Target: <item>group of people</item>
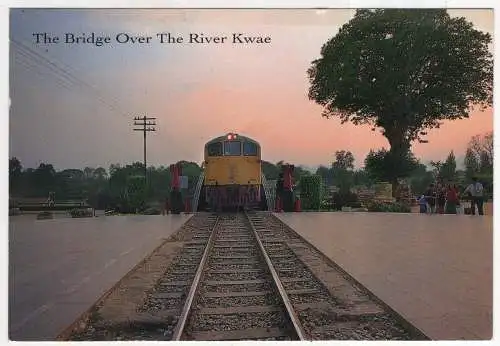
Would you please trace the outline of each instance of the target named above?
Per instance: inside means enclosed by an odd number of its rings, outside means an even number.
[[[484,189],[482,184],[474,177],[471,184],[461,193],[459,188],[453,184],[443,185],[445,184],[431,184],[424,194],[418,200],[420,207],[420,213],[443,214],[452,214],[463,213],[464,209],[461,200],[470,200],[471,215],[475,215],[476,205],[479,215],[484,215],[483,207],[484,199]]]

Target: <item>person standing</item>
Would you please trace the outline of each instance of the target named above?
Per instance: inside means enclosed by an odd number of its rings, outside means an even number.
[[[478,214],[480,215],[484,215],[483,206],[484,201],[483,197],[484,189],[482,184],[478,181],[477,177],[473,177],[472,180],[473,182],[466,188],[465,193],[469,193],[471,197],[471,211],[472,215],[475,215],[475,210],[477,204]]]
[[[279,173],[278,179],[276,185],[276,191],[275,198],[276,208],[277,208],[279,212],[282,208],[283,203],[284,185],[284,175],[281,171],[281,173]]]
[[[449,185],[447,191],[446,198],[446,202],[445,213],[448,214],[456,214],[457,212],[458,197],[457,193],[455,189],[452,185]]]
[[[418,200],[419,207],[420,213],[426,214],[428,210],[427,206],[428,206],[427,200],[426,199],[424,195],[422,195]]]
[[[434,189],[434,184],[430,184],[429,188],[426,190],[425,194],[425,198],[429,206],[429,213],[435,213],[436,198],[435,187]]]
[[[461,198],[460,191],[462,190],[459,186],[455,185],[453,185],[453,187],[456,193],[457,197],[457,214],[464,214],[464,210],[463,205],[461,202]]]

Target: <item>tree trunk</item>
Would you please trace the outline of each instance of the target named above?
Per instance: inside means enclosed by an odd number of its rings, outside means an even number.
[[[405,129],[397,128],[390,131],[386,130],[385,135],[389,142],[390,146],[389,154],[391,162],[395,166],[400,162],[400,158],[404,157],[410,149],[410,144],[408,140],[404,137]],[[398,198],[398,192],[399,184],[398,179],[400,177],[396,169],[389,182],[392,184],[392,194],[394,198]]]

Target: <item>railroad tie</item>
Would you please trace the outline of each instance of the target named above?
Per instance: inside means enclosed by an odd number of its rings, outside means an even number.
[[[248,329],[234,330],[210,331],[194,331],[189,334],[195,340],[212,340],[216,341],[227,340],[239,340],[260,339],[273,338],[284,337],[288,335],[286,331],[278,328],[252,328]]]
[[[181,292],[167,292],[169,293],[163,292],[158,292],[151,295],[151,297],[155,299],[173,299],[182,298],[185,294]]]
[[[249,248],[249,245],[233,244],[235,245],[215,245],[214,248],[221,248],[225,249],[230,248],[228,249],[235,248]]]
[[[311,280],[311,278],[301,277],[299,278],[280,278],[280,281],[285,283],[300,282],[310,282]]]
[[[320,290],[316,289],[296,289],[292,290],[287,290],[285,291],[289,294],[288,295],[296,294],[295,295],[316,294],[320,293]]]
[[[214,269],[210,271],[210,273],[217,274],[223,274],[242,273],[254,273],[263,271],[261,269],[243,268],[236,268],[234,269],[224,269],[216,270]]]
[[[213,256],[212,259],[223,260],[243,259],[251,259],[255,257],[256,256]]]
[[[208,298],[216,298],[235,297],[245,297],[258,296],[262,296],[270,294],[272,294],[272,291],[266,290],[262,291],[253,291],[231,292],[207,292],[203,295]]]
[[[191,282],[189,281],[171,281],[169,282],[160,282],[159,286],[185,286],[190,285]]]
[[[241,285],[258,284],[262,284],[268,282],[267,280],[263,279],[257,279],[253,280],[226,280],[218,281],[210,280],[205,282],[206,284],[211,286],[228,285]]]
[[[264,305],[257,305],[255,306],[237,306],[217,308],[204,308],[200,309],[199,314],[204,315],[216,315],[237,314],[253,313],[270,312],[278,312],[283,310],[280,306]]]

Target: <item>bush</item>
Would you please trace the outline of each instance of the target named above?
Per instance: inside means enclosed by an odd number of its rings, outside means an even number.
[[[361,208],[361,204],[358,202],[358,198],[356,194],[349,191],[338,191],[340,192],[335,192],[333,195],[333,206],[335,210],[342,210],[343,207]]]
[[[366,204],[366,206],[369,212],[382,212],[405,213],[410,213],[412,209],[408,206],[404,204],[396,202],[390,203],[386,203],[375,201],[371,201]]]
[[[332,202],[327,199],[323,199],[321,202],[320,209],[328,211],[333,209],[333,205]]]
[[[320,175],[312,175],[310,176],[302,176],[300,179],[300,193],[301,205],[303,210],[320,210],[321,206],[321,197],[322,181]]]
[[[70,213],[73,219],[74,218],[93,217],[93,211],[90,209],[85,209],[78,208],[70,210]]]
[[[348,206],[352,208],[361,208],[363,207],[361,203],[359,202],[351,202],[353,203],[348,203]]]
[[[141,214],[146,215],[159,215],[161,214],[161,210],[159,208],[151,207],[149,208],[147,208],[141,212]]]
[[[44,211],[37,214],[37,218],[38,220],[49,219],[53,219],[54,217],[53,213],[48,211]]]

